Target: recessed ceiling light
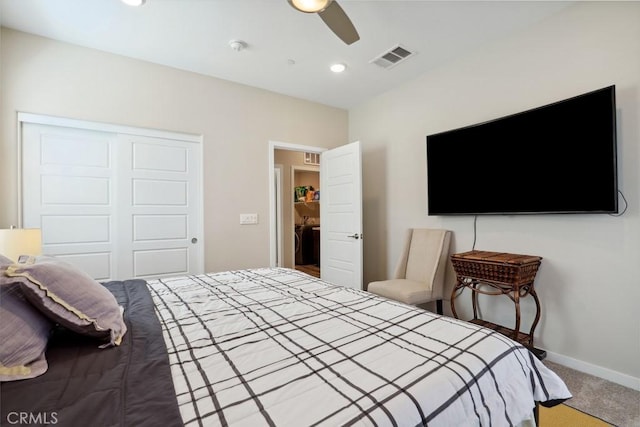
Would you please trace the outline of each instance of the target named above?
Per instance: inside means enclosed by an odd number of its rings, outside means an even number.
[[[333,64],[330,66],[330,70],[335,73],[341,73],[345,71],[346,69],[346,65],[342,63],[335,63],[337,64]]]
[[[130,6],[140,6],[144,4],[146,0],[120,0],[124,3]]]

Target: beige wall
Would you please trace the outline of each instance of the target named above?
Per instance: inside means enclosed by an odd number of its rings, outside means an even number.
[[[54,41],[2,28],[1,50],[0,167],[0,228],[18,223],[16,116],[18,111],[140,127],[151,128],[203,135],[205,269],[211,271],[269,265],[268,149],[270,140],[289,143],[331,148],[347,142],[348,115],[346,111],[208,77]],[[239,213],[259,213],[259,225],[239,226]]]
[[[640,375],[640,322],[637,317],[640,294],[640,216],[638,204],[640,149],[640,2],[584,2],[570,7],[560,15],[540,23],[537,27],[486,47],[350,110],[349,140],[361,140],[363,148],[365,247],[365,282],[382,279],[391,273],[400,251],[403,232],[407,227],[441,227],[454,230],[453,251],[471,250],[473,240],[473,217],[430,217],[426,215],[426,135],[503,116],[613,84],[617,85],[619,175],[620,187],[630,204],[624,216],[588,215],[485,216],[478,217],[476,248],[544,256],[536,282],[542,305],[542,319],[536,332],[536,344],[550,351],[550,358],[638,387]],[[513,306],[508,299],[498,300],[484,301],[484,316],[513,326]],[[531,319],[533,304],[524,306],[523,318]],[[459,300],[465,303],[468,317],[470,299],[467,293]],[[450,171],[454,173],[469,173],[473,181],[472,171]]]

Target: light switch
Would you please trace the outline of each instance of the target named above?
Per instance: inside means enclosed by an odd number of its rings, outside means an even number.
[[[256,213],[253,213],[249,214],[240,214],[240,224],[243,225],[254,224],[258,224],[258,214]]]

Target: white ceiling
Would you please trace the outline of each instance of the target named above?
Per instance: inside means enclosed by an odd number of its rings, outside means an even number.
[[[317,15],[297,12],[284,0],[148,0],[144,6],[137,8],[124,5],[118,0],[0,0],[0,19],[3,26],[50,38],[237,82],[341,108],[350,108],[492,41],[521,30],[565,8],[570,2],[542,1],[462,1],[338,0],[360,34],[361,40],[348,46],[336,37]],[[372,59],[398,44],[418,53],[406,61],[390,69],[384,69],[370,63]],[[327,67],[334,62],[347,63],[347,71],[339,75],[331,73]],[[239,53],[230,48],[229,41],[237,39],[247,42],[247,48]]]

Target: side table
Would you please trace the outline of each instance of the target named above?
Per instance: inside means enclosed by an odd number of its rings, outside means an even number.
[[[540,303],[534,287],[534,279],[543,257],[536,256],[474,250],[468,252],[453,254],[451,260],[457,276],[457,280],[451,295],[451,309],[454,317],[458,318],[455,308],[455,298],[457,293],[466,288],[470,289],[472,294],[473,318],[470,322],[495,330],[526,346],[541,360],[546,356],[546,352],[534,348],[534,332],[540,318]],[[478,293],[492,296],[507,295],[515,304],[515,325],[513,329],[480,319],[478,315]],[[520,298],[532,295],[536,305],[536,313],[535,318],[528,333],[520,331]]]

